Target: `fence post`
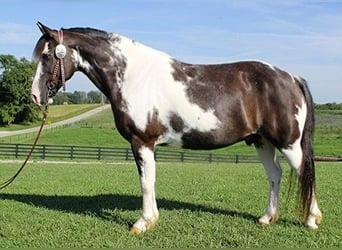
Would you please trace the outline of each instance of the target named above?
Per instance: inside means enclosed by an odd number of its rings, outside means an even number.
[[[19,151],[18,153],[19,148],[19,144],[16,144],[15,147],[15,157],[18,158],[18,157]]]
[[[126,148],[125,160],[128,161],[129,159],[129,148]]]
[[[74,146],[71,146],[70,153],[70,158],[72,161],[73,157],[74,151]]]
[[[237,165],[239,162],[239,155],[236,155],[235,162]]]
[[[184,162],[184,152],[180,152],[180,158],[181,162]]]
[[[100,160],[101,158],[101,149],[102,148],[98,147],[98,155],[97,159]]]
[[[42,145],[42,159],[45,159],[46,151],[46,145]]]

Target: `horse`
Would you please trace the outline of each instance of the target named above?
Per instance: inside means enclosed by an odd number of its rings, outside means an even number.
[[[135,234],[146,232],[154,227],[159,218],[155,189],[156,169],[154,150],[157,145],[176,145],[190,149],[215,149],[225,147],[244,140],[247,145],[254,145],[264,168],[269,181],[268,201],[264,215],[260,217],[258,222],[263,225],[270,225],[278,220],[279,191],[282,169],[275,151],[282,152],[295,175],[298,182],[299,201],[304,223],[308,228],[317,229],[323,217],[317,202],[313,148],[314,112],[312,95],[305,80],[268,63],[256,60],[217,64],[189,64],[176,59],[163,52],[121,35],[92,28],[63,28],[58,30],[52,29],[39,22],[37,24],[42,34],[34,49],[33,55],[37,62],[37,68],[33,80],[31,92],[33,101],[40,106],[46,106],[54,96],[77,71],[83,72],[109,100],[117,129],[121,135],[130,143],[139,175],[142,197],[142,215],[129,230]]]

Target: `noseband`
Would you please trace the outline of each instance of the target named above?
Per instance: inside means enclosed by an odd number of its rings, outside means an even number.
[[[58,34],[59,44],[56,46],[55,51],[55,55],[57,59],[56,62],[52,76],[50,80],[47,84],[47,94],[48,98],[51,98],[55,96],[58,90],[58,86],[57,73],[60,72],[61,82],[63,87],[63,91],[65,91],[65,75],[64,64],[64,60],[63,60],[66,54],[66,48],[63,44],[63,31],[59,29]]]

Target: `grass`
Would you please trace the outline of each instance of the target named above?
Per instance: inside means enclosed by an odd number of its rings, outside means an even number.
[[[177,163],[157,165],[157,198],[161,217],[159,222],[153,230],[145,234],[136,236],[129,234],[128,229],[140,215],[141,196],[137,172],[132,161],[128,164],[96,162],[90,164],[82,163],[30,163],[19,178],[0,194],[1,211],[0,216],[0,247],[128,247],[167,247],[171,248],[190,247],[270,247],[274,248],[309,247],[327,248],[332,247],[342,247],[342,230],[339,223],[342,213],[342,200],[336,198],[342,191],[340,183],[342,175],[340,163],[318,163],[316,167],[319,202],[324,218],[320,229],[316,231],[308,230],[299,223],[293,208],[294,203],[292,198],[289,206],[286,200],[288,166],[284,167],[280,211],[281,219],[277,224],[267,227],[261,227],[255,222],[265,209],[268,186],[264,171],[260,164],[183,164]],[[18,164],[8,163],[0,163],[2,178],[12,175]]]

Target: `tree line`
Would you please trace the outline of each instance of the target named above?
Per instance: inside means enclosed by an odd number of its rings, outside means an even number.
[[[69,92],[63,92],[59,91],[53,99],[53,101],[52,105],[71,104],[90,104],[103,103],[107,103],[108,101],[106,97],[99,91],[92,91],[88,92],[82,91],[74,91],[73,93]]]
[[[31,101],[31,86],[33,77],[35,72],[36,64],[24,58],[17,59],[12,55],[0,55],[0,126],[8,126],[14,123],[19,124],[31,123],[39,119],[40,113],[40,108]],[[66,92],[58,92],[54,99],[53,105],[66,104],[75,104],[98,103],[108,103],[107,99],[98,91],[91,91],[87,93],[82,91],[76,91],[72,93]],[[342,103],[328,103],[324,104],[315,104],[315,109],[320,110],[342,110]]]
[[[317,104],[315,104],[315,109],[318,110],[342,110],[342,103],[338,103],[334,102],[333,103]]]

